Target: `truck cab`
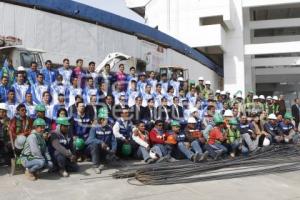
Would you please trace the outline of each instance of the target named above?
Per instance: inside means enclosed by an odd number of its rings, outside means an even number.
[[[44,53],[44,51],[42,50],[26,48],[27,47],[22,46],[22,42],[20,39],[10,36],[6,37],[2,36],[0,36],[0,68],[1,68],[7,65],[9,59],[11,60],[14,67],[16,68],[22,65],[25,69],[29,69],[30,67],[31,62],[33,61],[37,62],[38,66],[38,68],[42,68],[44,63],[43,60],[42,53]]]

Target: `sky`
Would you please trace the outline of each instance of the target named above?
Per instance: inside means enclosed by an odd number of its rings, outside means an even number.
[[[78,2],[97,8],[116,14],[121,16],[144,24],[144,19],[128,8],[127,8],[126,4],[124,0],[72,0]]]

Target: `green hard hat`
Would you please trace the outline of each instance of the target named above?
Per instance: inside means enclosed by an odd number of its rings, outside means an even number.
[[[45,112],[46,110],[46,109],[45,105],[41,104],[39,104],[35,106],[35,111],[40,112]]]
[[[171,121],[171,126],[175,126],[180,127],[180,123],[178,121],[174,120]]]
[[[101,119],[101,118],[104,119],[108,118],[108,112],[107,108],[103,107],[104,108],[100,108],[98,112],[98,118]]]
[[[238,121],[234,118],[232,119],[230,119],[229,122],[230,125],[238,125]]]
[[[45,120],[41,118],[36,118],[38,119],[34,120],[33,126],[46,126],[46,124]]]
[[[216,113],[213,118],[214,123],[216,124],[220,124],[224,123],[224,122],[223,118],[220,114]]]
[[[74,148],[77,150],[81,150],[85,147],[85,143],[83,139],[81,138],[76,138],[76,139],[73,144],[74,144]]]
[[[69,120],[67,119],[69,118],[63,117],[59,117],[58,119],[57,117],[56,123],[60,125],[62,125],[69,126],[70,124]]]
[[[284,116],[284,119],[288,119],[292,120],[293,118],[292,114],[290,112],[286,112]]]
[[[130,144],[124,144],[123,143],[121,152],[123,156],[130,156],[132,152],[132,148]]]

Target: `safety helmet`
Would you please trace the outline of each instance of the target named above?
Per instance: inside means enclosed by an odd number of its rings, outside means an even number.
[[[183,77],[179,77],[178,80],[179,81],[184,81]]]
[[[273,96],[273,98],[272,99],[277,101],[278,99],[278,97],[277,96]]]
[[[273,113],[269,115],[268,118],[268,119],[272,120],[276,120],[277,119],[275,113],[274,115]]]
[[[73,142],[75,150],[80,150],[84,149],[85,145],[85,143],[83,139],[81,138],[76,138],[74,142]]]
[[[35,106],[35,111],[40,112],[45,112],[46,110],[46,109],[45,105],[41,104],[39,104]]]
[[[267,100],[271,100],[273,98],[271,96],[267,96],[266,98]]]
[[[18,72],[22,71],[26,71],[24,67],[23,66],[19,66],[17,69]]]
[[[224,121],[221,115],[217,113],[216,113],[213,118],[213,120],[216,125],[224,123]]]
[[[107,119],[108,117],[108,111],[106,107],[103,107],[99,109],[98,118],[101,119]]]
[[[216,92],[216,94],[220,94],[221,91],[220,90],[216,90],[215,94]]]
[[[198,123],[197,122],[195,118],[193,117],[189,117],[187,123],[194,124]]]
[[[0,110],[6,110],[7,112],[8,109],[6,104],[4,103],[0,103]]]
[[[242,98],[242,94],[238,93],[236,96],[236,98]]]
[[[41,118],[38,118],[34,120],[33,125],[33,126],[37,127],[35,126],[46,126],[46,124],[45,120]]]
[[[270,140],[268,138],[264,138],[263,145],[264,146],[269,146],[270,144]]]
[[[169,135],[167,138],[167,140],[165,142],[168,144],[177,144],[177,140],[176,139],[173,135]]]
[[[129,144],[123,144],[122,147],[121,152],[123,156],[130,156],[132,152],[132,146]]]
[[[26,141],[26,137],[23,135],[18,135],[16,139],[15,140],[15,144],[14,142],[15,145],[14,146],[18,149],[20,150],[23,149],[24,145]]]
[[[198,77],[199,82],[200,81],[203,81],[205,79],[202,77]]]
[[[180,127],[180,123],[178,121],[174,120],[171,121],[171,126],[175,126]]]
[[[260,95],[259,98],[260,99],[261,99],[265,100],[265,96],[264,95]]]
[[[253,100],[256,100],[260,98],[256,95],[254,95],[253,98]]]
[[[225,91],[221,91],[220,95],[221,94],[222,95],[226,95],[226,92]]]
[[[211,83],[208,79],[206,82],[205,80],[205,85],[211,85]]]
[[[286,112],[284,116],[284,119],[287,119],[292,120],[293,118],[292,114],[290,112]]]
[[[237,120],[233,118],[234,119],[230,119],[229,122],[230,125],[238,125],[238,121]]]
[[[67,117],[59,117],[58,119],[57,117],[56,123],[60,125],[69,126],[70,124],[70,123]]]
[[[225,111],[223,116],[226,117],[233,117],[233,113],[232,110],[228,110],[230,109],[226,110]]]
[[[195,107],[193,107],[190,109],[191,113],[193,113],[199,110]]]

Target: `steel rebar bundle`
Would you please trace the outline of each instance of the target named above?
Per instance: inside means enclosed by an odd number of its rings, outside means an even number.
[[[133,178],[141,183],[145,185],[155,185],[174,184],[183,183],[200,182],[214,180],[230,179],[234,178],[280,173],[291,172],[300,170],[300,146],[296,145],[276,145],[265,148],[263,148],[247,157],[238,157],[234,159],[229,159],[217,161],[210,161],[202,163],[193,163],[187,160],[183,160],[171,163],[162,163],[146,165],[134,165],[121,169],[113,174],[113,178]]]

